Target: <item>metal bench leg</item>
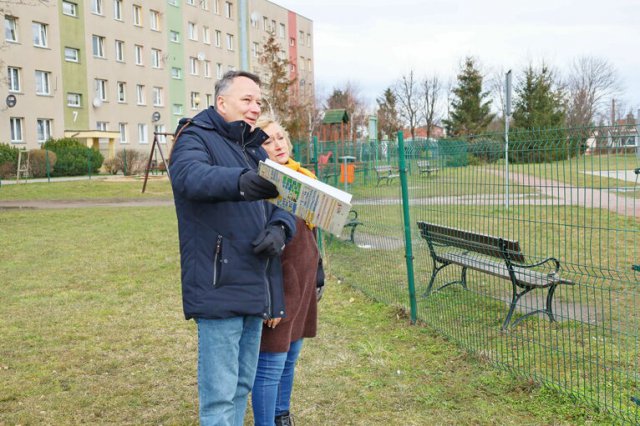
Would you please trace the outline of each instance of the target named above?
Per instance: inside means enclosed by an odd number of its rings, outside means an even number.
[[[350,237],[350,241],[355,244],[354,236],[355,230],[357,226],[357,224],[354,224],[351,228]]]
[[[512,282],[513,290],[512,299],[508,313],[502,326],[502,330],[507,330],[516,306],[520,298],[533,289],[533,287],[529,287],[519,293],[517,291],[517,286]],[[526,314],[522,317],[518,318],[513,324],[511,324],[512,327],[516,325],[521,321],[528,316],[534,312]]]
[[[546,313],[548,316],[551,322],[554,322],[555,320],[553,312],[553,304],[552,306],[553,301],[553,297],[557,284],[552,284],[549,288],[547,296],[546,307]]]
[[[432,291],[432,288],[436,277],[440,270],[441,270],[450,264],[446,263],[438,267],[435,261],[434,260],[433,270],[431,278],[426,291],[424,292],[423,297],[425,297],[429,296]]]

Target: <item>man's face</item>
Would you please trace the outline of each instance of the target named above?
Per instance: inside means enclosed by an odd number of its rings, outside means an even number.
[[[246,77],[236,77],[224,94],[219,95],[217,101],[217,110],[224,119],[228,122],[238,121],[242,120],[250,124],[253,129],[258,118],[261,112],[261,106],[262,100],[260,87],[253,81]]]

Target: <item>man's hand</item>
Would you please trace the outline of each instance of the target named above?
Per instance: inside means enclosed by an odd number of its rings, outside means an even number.
[[[252,242],[254,254],[263,255],[270,257],[280,256],[285,247],[285,241],[286,235],[283,226],[279,225],[269,225],[266,229],[262,230],[256,239]]]
[[[253,201],[274,198],[279,194],[276,186],[271,182],[258,175],[254,170],[249,170],[242,174],[239,179],[238,186],[241,196],[247,201]]]

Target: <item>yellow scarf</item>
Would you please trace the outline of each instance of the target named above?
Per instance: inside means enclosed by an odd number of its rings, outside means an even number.
[[[301,164],[291,158],[289,158],[288,162],[284,165],[287,167],[293,170],[303,174],[311,178],[316,179],[318,179],[317,178],[314,173],[307,169],[301,166]],[[305,222],[309,229],[313,230],[314,229],[314,225],[310,224],[311,223],[305,221]]]
[[[288,162],[284,165],[286,166],[293,170],[301,173],[305,175],[314,179],[318,179],[317,178],[314,173],[307,169],[301,166],[301,164],[291,158],[289,158]]]

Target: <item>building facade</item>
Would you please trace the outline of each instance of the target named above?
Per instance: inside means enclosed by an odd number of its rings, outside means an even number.
[[[0,63],[4,69],[6,78],[0,88],[6,102],[0,112],[0,139],[0,143],[9,143],[13,146],[34,149],[50,138],[75,137],[99,149],[109,158],[117,149],[128,148],[148,151],[155,133],[173,132],[180,118],[194,115],[200,110],[213,104],[214,84],[226,71],[236,69],[250,70],[265,78],[266,69],[259,62],[262,46],[271,31],[275,34],[290,64],[290,77],[296,81],[294,91],[297,96],[314,97],[313,21],[266,0],[74,0],[67,1],[29,2],[4,6],[4,37],[0,53]],[[159,136],[159,143],[171,142],[165,137]]]

